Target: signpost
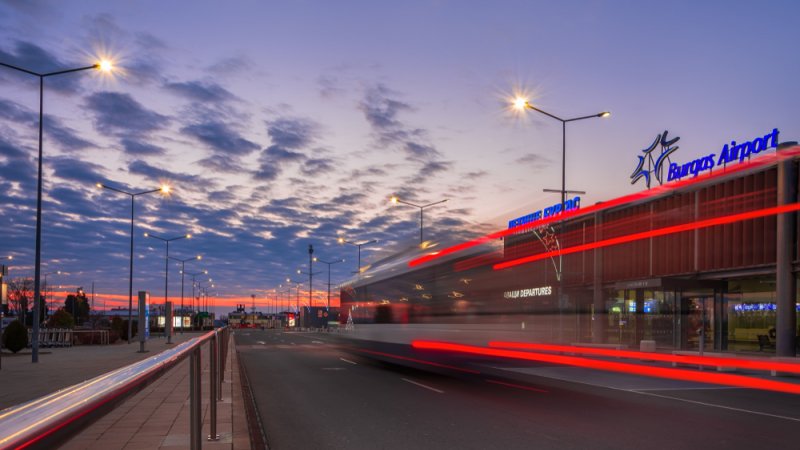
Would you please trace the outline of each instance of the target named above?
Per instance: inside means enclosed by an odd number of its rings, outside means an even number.
[[[150,332],[149,325],[149,293],[146,291],[139,291],[138,296],[138,306],[139,336],[140,348],[139,352],[142,353],[146,352],[145,347],[145,343],[149,336]]]
[[[165,326],[164,330],[167,338],[166,344],[172,344],[173,326],[173,307],[171,301],[167,301],[165,304]]]

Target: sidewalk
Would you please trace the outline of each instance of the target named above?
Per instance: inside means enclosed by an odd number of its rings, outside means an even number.
[[[6,350],[2,352],[2,367],[0,371],[0,410],[43,396],[152,356],[174,346],[167,345],[164,337],[152,337],[146,344],[147,353],[138,353],[140,343],[136,341],[129,344],[123,342],[109,345],[85,345],[62,348],[41,348],[39,354],[39,362],[35,364],[31,362],[30,349],[26,349],[17,354],[11,354]],[[176,331],[172,341],[177,344],[201,335],[200,332],[186,332],[182,334]]]
[[[168,450],[189,449],[190,412],[189,407],[189,359],[187,358],[156,381],[129,399],[66,443],[61,448],[67,450],[97,449],[110,450],[163,449]],[[250,449],[249,438],[233,337],[230,338],[222,391],[222,401],[217,403],[217,432],[220,438],[216,441],[206,441],[209,433],[209,370],[208,343],[202,347],[202,370],[203,447],[210,449]]]

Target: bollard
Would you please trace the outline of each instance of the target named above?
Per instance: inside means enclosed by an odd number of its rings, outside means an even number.
[[[224,352],[223,348],[225,345],[224,334],[225,336],[225,329],[222,329],[220,333],[217,335],[219,340],[216,347],[217,363],[217,375],[216,379],[217,383],[217,401],[223,401],[222,386],[222,381],[224,370]]]
[[[217,378],[217,373],[219,368],[218,357],[218,340],[219,334],[215,332],[209,343],[209,355],[210,359],[209,374],[210,374],[209,383],[210,433],[208,437],[208,441],[215,441],[219,439],[216,428],[217,428],[217,391],[218,385]]]
[[[222,356],[221,359],[220,382],[220,387],[223,380],[224,382],[224,375],[226,363],[227,355],[229,328],[227,327],[223,329],[223,341],[221,347],[221,352]]]
[[[202,430],[202,409],[201,365],[201,355],[199,347],[191,351],[190,358],[190,387],[190,448],[193,450],[200,450],[202,446],[201,434]]]

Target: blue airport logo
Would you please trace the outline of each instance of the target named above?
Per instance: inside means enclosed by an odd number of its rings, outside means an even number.
[[[639,161],[636,168],[630,177],[632,185],[643,178],[647,187],[651,187],[651,178],[655,178],[660,184],[669,181],[679,180],[688,176],[696,177],[700,173],[731,163],[742,162],[752,156],[773,148],[777,148],[778,142],[779,130],[775,128],[770,132],[739,144],[735,141],[724,145],[718,157],[715,152],[683,164],[673,163],[669,157],[680,147],[673,145],[681,138],[667,139],[667,131],[658,135],[651,145],[642,151],[644,155],[638,156]],[[661,151],[656,156],[652,153],[660,146]],[[666,181],[663,177],[666,168]]]
[[[557,215],[562,212],[562,204],[559,203],[554,205],[524,216],[510,220],[508,224],[508,228],[512,228],[537,221],[548,217]],[[577,196],[572,199],[565,200],[563,207],[565,212],[575,210],[580,208],[580,197]]]
[[[645,154],[638,156],[639,160],[638,164],[631,177],[631,184],[636,183],[639,179],[643,178],[648,189],[651,185],[651,176],[655,177],[659,184],[663,184],[664,163],[671,163],[670,155],[677,150],[680,146],[673,145],[680,140],[680,136],[669,140],[667,129],[662,133],[658,134],[650,146],[642,151]],[[660,146],[660,153],[654,158],[653,151]],[[645,170],[645,164],[647,164],[647,168]]]

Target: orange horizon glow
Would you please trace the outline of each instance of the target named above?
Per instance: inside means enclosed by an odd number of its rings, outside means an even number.
[[[112,293],[95,291],[95,298],[93,311],[105,311],[118,308],[127,309],[129,297],[127,293]],[[230,308],[230,311],[235,311],[237,305],[244,304],[248,312],[253,302],[251,295],[227,297],[208,295],[208,309]],[[267,297],[257,295],[255,303],[257,311],[267,313],[274,310],[277,304],[279,311],[286,310],[287,300],[285,291],[278,300],[273,293],[269,293]],[[62,307],[67,296],[76,292],[79,286],[63,286],[59,289],[47,289],[47,303],[56,309]],[[313,307],[324,307],[327,303],[327,292],[314,291]],[[163,304],[164,298],[163,293],[150,292],[150,305]],[[299,299],[300,307],[308,307],[308,291],[301,290]],[[339,295],[332,290],[331,295],[330,307],[340,307],[340,300]],[[293,289],[289,303],[290,310],[294,310],[297,303],[297,296]],[[196,301],[192,302],[191,291],[184,296],[184,307],[191,307]],[[175,296],[171,294],[169,298],[175,308],[179,308],[181,299],[180,295]],[[83,291],[91,302],[92,292],[84,287]],[[138,295],[135,291],[133,299],[135,309],[138,301]]]

